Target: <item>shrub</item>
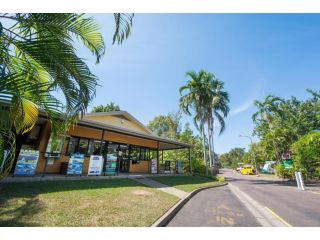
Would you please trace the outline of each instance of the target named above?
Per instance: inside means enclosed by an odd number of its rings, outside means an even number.
[[[205,166],[202,160],[194,160],[196,161],[192,161],[192,168],[194,173],[203,174],[205,174]]]
[[[315,132],[304,135],[303,137],[302,137],[290,147],[293,153],[295,165],[303,172],[310,174],[317,174],[316,171],[310,171],[316,169],[320,167],[320,132]]]
[[[219,177],[216,177],[218,181],[218,182],[223,183],[225,182],[225,178],[221,176],[217,176]]]
[[[275,167],[275,171],[276,175],[282,178],[287,179],[293,179],[294,173],[294,168],[286,169],[285,169],[284,165],[280,163],[281,164],[276,165]]]

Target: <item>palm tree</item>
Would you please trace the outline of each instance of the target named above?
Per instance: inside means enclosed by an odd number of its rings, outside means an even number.
[[[268,94],[265,99],[261,102],[257,100],[254,101],[254,105],[258,108],[257,112],[253,114],[252,118],[254,122],[265,121],[266,121],[269,131],[273,136],[274,140],[273,126],[272,128],[273,118],[273,114],[276,114],[281,115],[281,111],[279,109],[279,105],[280,103],[284,103],[284,100],[278,97]],[[279,159],[279,153],[276,146],[275,142],[276,141],[272,140],[274,149],[275,149],[275,156],[278,161]]]
[[[64,131],[72,124],[76,123],[78,114],[82,115],[86,112],[88,105],[94,97],[97,84],[97,77],[90,70],[84,60],[79,57],[74,46],[75,40],[79,40],[96,58],[98,64],[105,52],[105,46],[102,36],[99,32],[99,26],[93,18],[80,14],[65,13],[61,14],[29,14],[0,14],[0,98],[1,108],[0,133],[0,146],[4,142],[9,142],[13,145],[4,147],[12,151],[7,154],[5,171],[0,172],[0,179],[6,175],[7,169],[11,168],[14,156],[15,140],[18,134],[23,134],[31,130],[37,121],[40,107],[45,111],[51,124],[53,136]],[[121,44],[123,40],[129,36],[132,24],[133,14],[114,14],[116,26],[113,38],[113,43]],[[53,94],[58,91],[63,92],[64,100],[58,100]],[[5,155],[0,151],[0,160]]]
[[[213,139],[214,135],[214,123],[216,118],[219,123],[220,127],[219,135],[223,133],[225,129],[225,123],[224,118],[226,118],[230,110],[229,105],[229,94],[224,90],[224,83],[216,78],[214,74],[210,73],[207,73],[204,78],[205,82],[204,81],[205,97],[205,101],[203,107],[205,110],[206,119],[208,128],[208,139],[210,163],[210,168],[212,165],[212,174],[215,175],[218,171],[218,167],[214,151],[214,143]]]
[[[203,69],[198,73],[192,71],[186,72],[186,76],[191,78],[184,86],[180,87],[179,91],[181,96],[179,101],[180,103],[180,107],[184,113],[188,115],[192,115],[190,111],[190,108],[194,110],[195,114],[194,119],[193,117],[194,124],[199,131],[202,137],[202,141],[203,159],[205,163],[206,169],[206,174],[208,174],[208,164],[206,156],[206,137],[204,129],[205,123],[205,117],[204,112],[202,107],[204,99],[203,83],[203,79],[206,73]],[[186,91],[188,92],[184,95],[181,94]]]
[[[272,127],[272,121],[273,119],[272,114],[277,113],[275,114],[279,114],[279,104],[285,101],[281,98],[268,94],[265,99],[261,102],[257,100],[254,101],[254,105],[258,108],[258,111],[257,112],[253,114],[252,118],[254,122],[261,120],[265,120],[268,124],[269,129],[273,128]],[[259,116],[260,118],[260,119],[258,118]]]

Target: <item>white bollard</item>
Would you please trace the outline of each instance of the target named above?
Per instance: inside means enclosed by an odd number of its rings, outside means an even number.
[[[301,181],[300,183],[298,172],[295,172],[295,176],[297,184],[298,189],[301,190]]]
[[[301,173],[301,172],[296,173],[298,174],[300,183],[301,190],[305,190],[303,179]]]

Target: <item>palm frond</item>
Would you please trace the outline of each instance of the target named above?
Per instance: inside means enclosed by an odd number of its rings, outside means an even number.
[[[116,41],[119,44],[121,44],[124,40],[128,38],[131,32],[131,30],[134,14],[116,13],[114,13],[114,16],[116,27],[113,37],[113,45]]]

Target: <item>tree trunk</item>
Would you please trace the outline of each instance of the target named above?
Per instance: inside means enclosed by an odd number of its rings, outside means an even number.
[[[217,163],[215,158],[214,149],[214,143],[213,139],[214,135],[213,132],[214,120],[212,117],[210,120],[210,127],[208,128],[210,136],[209,137],[210,154],[211,156],[211,164],[212,176],[213,176],[217,175],[218,171],[218,168]]]
[[[205,172],[206,170],[206,175],[208,175],[208,165],[206,156],[206,152],[205,137],[204,129],[202,126],[201,130],[203,141],[202,139],[203,154],[203,158],[205,165],[206,169]]]
[[[212,135],[211,137],[211,125],[209,117],[208,119],[208,138],[209,154],[209,159],[210,163],[209,164],[210,168],[212,168],[212,152],[211,139]]]

